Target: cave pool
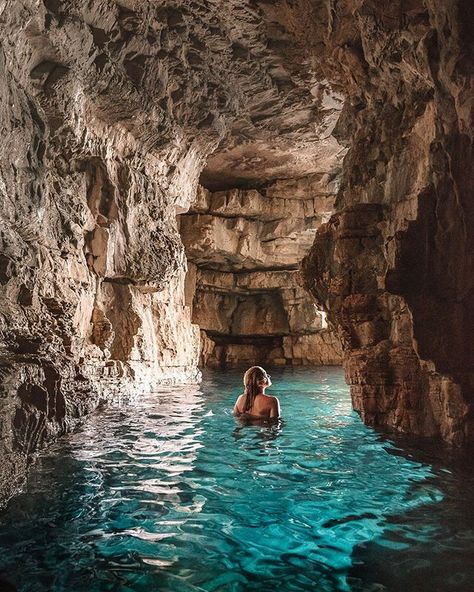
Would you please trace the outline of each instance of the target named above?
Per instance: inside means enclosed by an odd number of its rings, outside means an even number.
[[[474,589],[474,475],[467,461],[446,461],[439,455],[401,445],[365,425],[351,408],[349,391],[340,368],[315,369],[270,369],[274,386],[268,390],[280,398],[284,421],[274,426],[243,426],[232,415],[232,404],[241,390],[241,371],[206,372],[200,387],[166,387],[131,404],[112,405],[94,413],[81,428],[47,448],[32,468],[24,491],[0,515],[0,578],[23,592],[121,592],[262,591],[370,592],[393,591],[467,592]]]

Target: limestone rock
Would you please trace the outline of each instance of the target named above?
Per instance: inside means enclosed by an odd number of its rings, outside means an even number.
[[[290,25],[280,26],[265,10],[265,3],[213,0],[196,3],[133,1],[120,2],[65,0],[7,0],[0,5],[0,124],[3,136],[0,151],[0,361],[1,386],[0,503],[16,489],[35,450],[71,428],[102,401],[152,388],[164,381],[197,381],[199,329],[191,322],[192,265],[185,280],[186,262],[175,216],[186,211],[196,195],[198,180],[208,157],[217,147],[229,155],[235,147],[244,152],[237,176],[269,180],[278,177],[331,175],[339,166],[343,148],[331,134],[342,105],[335,94],[333,103],[312,90],[308,63],[287,61],[288,48],[296,39]],[[241,225],[240,240],[245,242],[258,225],[260,251],[253,256],[256,263],[272,260],[285,267],[288,260],[279,257],[280,237],[287,236],[293,244],[301,230],[277,215],[261,221],[244,217],[225,223],[216,222],[216,234],[225,239],[232,224]],[[220,258],[240,262],[236,246],[221,244]],[[302,200],[298,216],[318,217],[313,203]],[[222,207],[219,197],[202,214],[218,215]],[[199,230],[195,247],[201,254],[205,238]],[[308,247],[315,233],[309,227],[304,230]],[[241,141],[248,132],[255,138],[244,147]],[[317,163],[314,156],[325,153],[324,163]],[[323,190],[314,199],[327,200]]]
[[[473,149],[474,17],[472,3],[461,0],[445,3],[416,0],[407,4],[345,1],[334,6],[330,34],[322,44],[309,49],[335,88],[345,87],[346,101],[334,133],[349,150],[344,160],[336,214],[319,229],[313,247],[303,266],[307,285],[343,337],[346,376],[351,386],[354,406],[369,424],[423,436],[440,437],[451,444],[464,445],[474,440],[472,414],[474,375],[474,350],[471,343],[474,326],[474,271],[472,253],[474,244]],[[306,2],[296,2],[291,9],[298,29],[299,15],[308,13]],[[298,35],[310,41],[319,27],[313,20],[313,27],[299,28]]]
[[[312,242],[317,228],[334,208],[334,196],[326,185],[324,193],[320,186],[321,180],[313,175],[308,179],[271,182],[264,190],[234,188],[226,191],[211,192],[201,188],[188,213],[180,216],[180,231],[185,245],[187,257],[198,269],[192,281],[195,292],[192,308],[192,319],[202,330],[202,363],[213,366],[239,364],[337,364],[341,362],[341,346],[337,337],[329,331],[325,330],[326,340],[319,334],[326,326],[325,318],[299,283],[298,264]]]

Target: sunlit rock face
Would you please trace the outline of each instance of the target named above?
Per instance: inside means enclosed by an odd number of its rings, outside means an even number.
[[[198,378],[199,328],[193,323],[185,292],[186,262],[175,215],[187,211],[208,156],[218,147],[213,165],[205,169],[209,185],[217,189],[249,183],[256,186],[273,179],[312,176],[331,180],[339,169],[343,149],[332,133],[342,106],[341,92],[331,92],[324,78],[314,75],[291,21],[283,22],[262,2],[208,0],[198,3],[135,1],[28,0],[20,3],[9,0],[0,6],[2,42],[0,57],[1,103],[0,315],[1,437],[0,501],[17,489],[30,454],[47,441],[69,429],[103,399],[152,388],[160,382],[194,381]],[[272,258],[272,266],[286,270],[289,262],[280,258],[278,242],[260,242],[254,258],[257,269]],[[270,220],[257,228],[247,219],[241,223],[261,238],[278,236]],[[300,233],[289,220],[279,222],[282,237]],[[305,347],[304,334],[301,341],[279,346],[281,352]],[[303,251],[291,240],[292,267]],[[218,234],[225,236],[229,228],[217,222]],[[227,259],[235,259],[237,253],[219,249]],[[300,288],[285,299],[301,299]],[[307,247],[314,235],[303,229]],[[314,215],[298,211],[298,220]],[[280,322],[302,324],[293,318]],[[303,199],[299,206],[313,207]]]
[[[189,212],[180,216],[180,230],[191,267],[187,278],[189,305],[192,309],[192,321],[201,327],[202,343],[201,361],[203,365],[214,366],[242,364],[277,364],[281,365],[326,364],[341,364],[341,342],[328,328],[322,313],[300,284],[299,263],[313,242],[316,230],[333,213],[336,185],[324,174],[295,180],[274,182],[259,190],[234,189],[216,192],[200,188]]]
[[[44,442],[68,429],[102,399],[152,388],[160,382],[197,381],[199,329],[191,324],[189,309],[184,304],[185,256],[176,227],[175,212],[188,206],[205,156],[219,140],[220,132],[199,124],[212,110],[208,100],[193,103],[185,113],[176,113],[179,100],[170,96],[177,89],[168,75],[178,64],[171,61],[165,71],[153,57],[163,44],[150,40],[155,26],[155,36],[166,35],[168,14],[153,13],[146,18],[116,4],[105,9],[104,3],[58,3],[8,3],[3,12],[1,71],[3,141],[1,165],[2,197],[0,242],[2,414],[2,454],[1,498],[13,489],[29,454]],[[179,91],[200,94],[200,79],[183,80]],[[189,125],[196,133],[183,133],[183,125]]]
[[[318,232],[311,253],[304,262],[306,284],[338,327],[344,343],[346,376],[352,387],[353,403],[366,422],[424,436],[440,437],[459,446],[474,439],[472,412],[474,380],[474,279],[473,122],[473,69],[474,17],[472,3],[465,1],[441,2],[416,0],[409,2],[346,2],[336,4],[330,19],[330,32],[312,52],[323,56],[319,64],[337,88],[345,87],[348,98],[338,124],[339,138],[350,147],[343,165],[342,183],[337,200],[339,211]],[[295,7],[295,23],[307,8],[307,3]],[[301,36],[309,40],[308,30],[300,30]]]

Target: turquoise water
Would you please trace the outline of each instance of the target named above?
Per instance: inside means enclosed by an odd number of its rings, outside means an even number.
[[[241,390],[241,372],[207,373],[201,387],[167,388],[132,405],[106,409],[93,415],[81,429],[51,447],[32,468],[25,492],[12,501],[0,518],[0,577],[26,592],[252,591],[376,591],[425,590],[445,592],[474,590],[474,480],[470,471],[461,466],[449,467],[435,457],[420,459],[363,425],[351,408],[348,390],[339,369],[272,371],[272,393],[279,396],[285,421],[275,426],[243,426],[232,415],[232,404]]]

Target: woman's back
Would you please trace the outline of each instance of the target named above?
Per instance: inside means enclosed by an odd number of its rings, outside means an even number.
[[[261,393],[256,395],[250,408],[245,411],[245,403],[246,395],[244,392],[237,400],[234,410],[236,414],[250,417],[265,418],[278,418],[280,414],[279,400],[275,397],[266,395]]]

